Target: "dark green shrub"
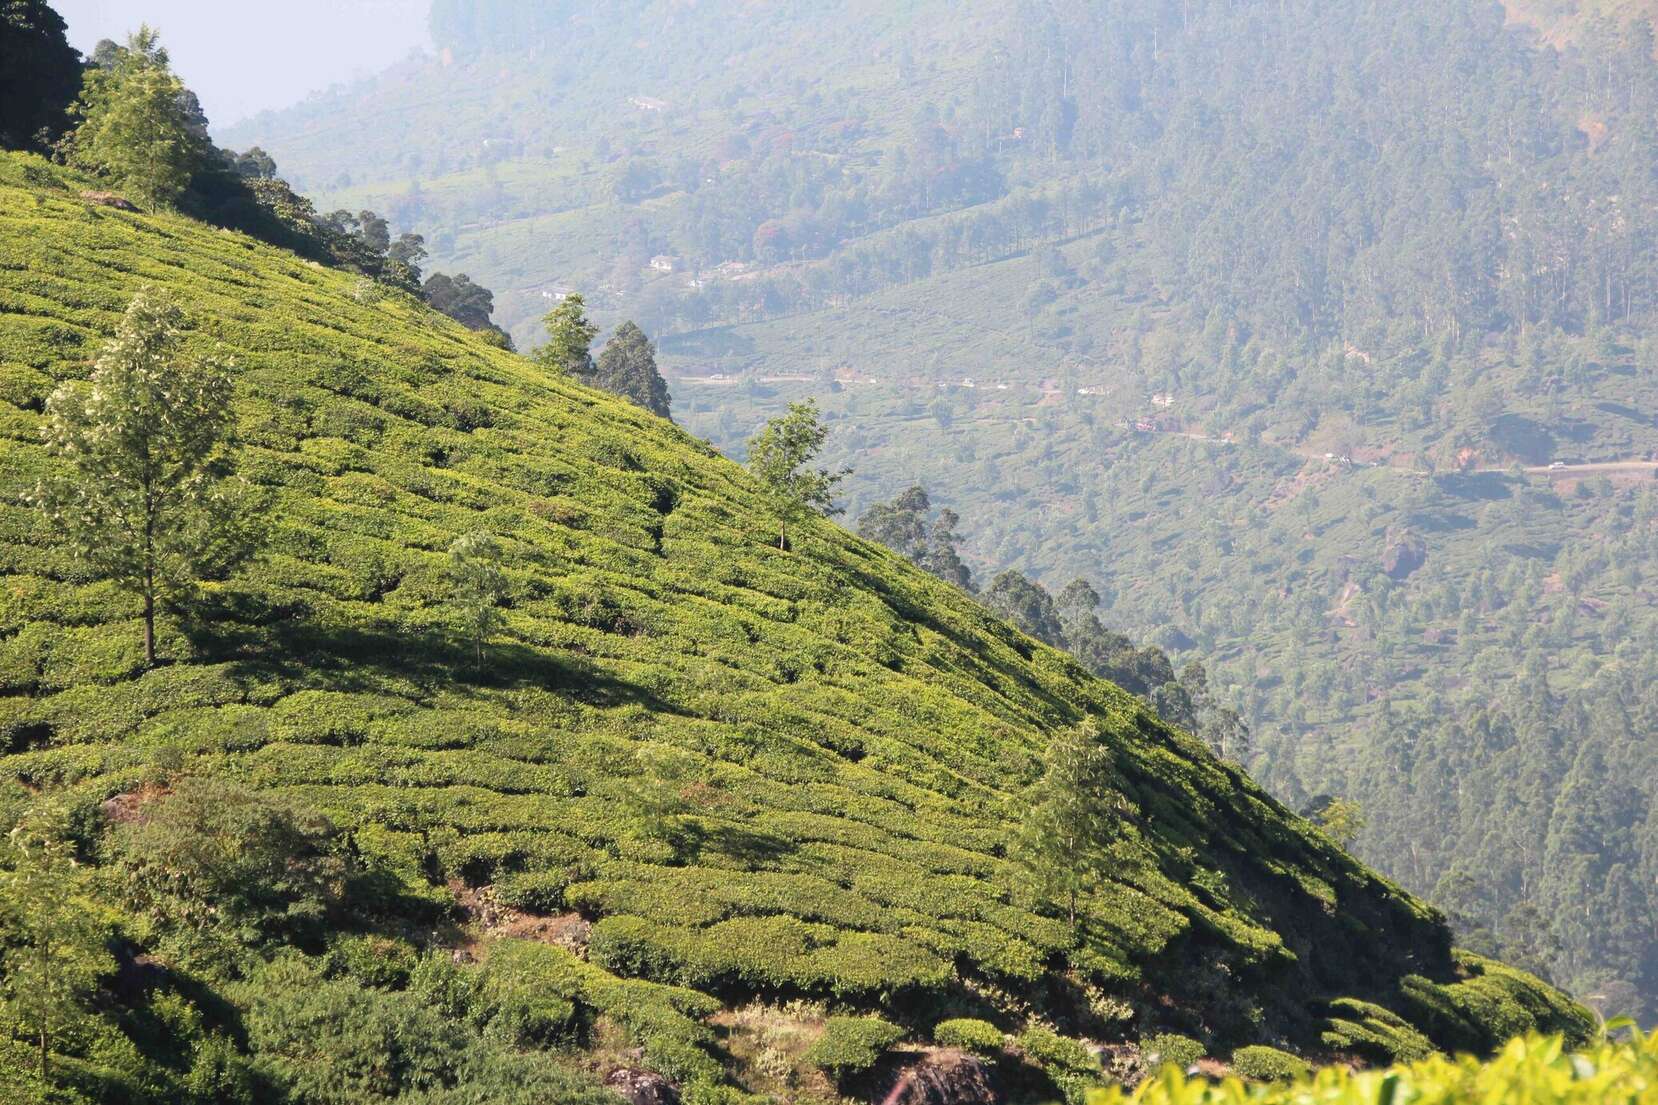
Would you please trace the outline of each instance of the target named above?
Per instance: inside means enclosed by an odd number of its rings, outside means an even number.
[[[1149,1070],[1156,1071],[1168,1064],[1184,1071],[1206,1055],[1206,1048],[1199,1041],[1180,1034],[1168,1033],[1150,1036],[1141,1040],[1139,1046],[1143,1061]]]
[[[369,986],[392,989],[405,987],[420,959],[416,948],[406,940],[374,935],[357,935],[337,938],[331,943],[327,957],[327,964],[331,974],[342,975]]]
[[[902,1028],[874,1017],[830,1017],[823,1034],[803,1055],[805,1061],[825,1071],[839,1082],[873,1067],[887,1048],[904,1037],[905,1032]]]
[[[315,935],[341,900],[348,867],[337,851],[337,831],[327,819],[290,801],[256,793],[216,778],[186,777],[177,781],[173,792],[143,805],[141,817],[117,827],[113,861],[134,900],[166,929],[216,944],[248,946],[264,940],[304,938]]]
[[[565,907],[565,893],[570,881],[567,873],[561,870],[543,870],[508,874],[497,880],[494,887],[497,901],[503,906],[532,913],[549,914],[557,912]]]
[[[1064,1093],[1069,1105],[1078,1105],[1086,1100],[1088,1091],[1102,1083],[1103,1075],[1099,1060],[1084,1044],[1039,1026],[1032,1026],[1017,1036],[1017,1044],[1028,1060],[1040,1068]]]
[[[1289,1053],[1269,1046],[1252,1045],[1237,1049],[1232,1055],[1231,1066],[1234,1073],[1248,1079],[1267,1082],[1288,1081],[1303,1077],[1310,1073],[1311,1068],[1305,1061]]]
[[[506,941],[494,946],[484,970],[478,999],[474,1004],[474,1014],[485,1027],[486,1036],[511,1046],[534,1047],[576,1042],[582,1028],[577,1000],[582,990],[569,958],[555,949],[525,941]]]
[[[606,1089],[564,1070],[548,1054],[520,1052],[480,1036],[474,1027],[431,1001],[417,988],[402,993],[365,988],[350,980],[323,980],[307,962],[289,959],[266,967],[245,986],[247,1037],[262,1072],[289,1105],[375,1105],[400,1101],[488,1102],[492,1105],[605,1105],[616,1100]]]
[[[982,1020],[967,1018],[957,1018],[941,1022],[934,1028],[934,1041],[941,1046],[954,1047],[983,1056],[991,1056],[1002,1051],[1005,1043],[1004,1034],[993,1025]]]
[[[372,990],[349,980],[324,981],[305,965],[290,961],[272,965],[249,984],[254,996],[246,1018],[249,1042],[267,1071],[295,1105],[338,1105],[391,1101],[403,1094],[436,1091],[454,1085],[471,1044],[465,1026],[446,1018],[415,995]]]

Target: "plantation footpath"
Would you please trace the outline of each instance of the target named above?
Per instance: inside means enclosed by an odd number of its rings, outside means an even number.
[[[178,216],[139,214],[89,202],[89,181],[28,155],[5,155],[0,173],[0,803],[11,813],[59,793],[82,839],[145,831],[213,780],[326,819],[373,907],[333,898],[303,941],[251,928],[227,967],[169,958],[160,906],[105,917],[133,979],[174,971],[171,1014],[139,1018],[161,984],[125,982],[62,1048],[89,1100],[180,1100],[204,1053],[155,1043],[189,1024],[248,1021],[252,1036],[225,1030],[224,1054],[269,1051],[268,1076],[304,1101],[303,1031],[258,1012],[276,991],[405,1010],[404,998],[473,1019],[517,1050],[621,1056],[712,1102],[770,1085],[745,1059],[740,1011],[768,1002],[814,1042],[803,1062],[851,1087],[893,1046],[913,1056],[940,1036],[1020,1040],[998,1059],[1035,1084],[1030,1097],[1079,1096],[1104,1077],[1085,1042],[1134,1044],[1165,1037],[1222,1060],[1248,1044],[1387,1062],[1446,1048],[1483,1052],[1530,1028],[1588,1038],[1589,1015],[1531,976],[1453,949],[1441,916],[1359,864],[1192,738],[1163,726],[1140,701],[993,618],[965,594],[818,517],[790,522],[785,550],[774,506],[751,476],[666,420],[542,370],[390,288]],[[185,308],[188,353],[232,363],[240,474],[263,496],[260,554],[157,621],[156,666],[146,665],[138,599],[88,575],[32,500],[37,485],[66,468],[41,442],[45,403],[61,381],[82,378],[136,294],[165,290]],[[1050,741],[1092,718],[1115,788],[1101,799],[1117,819],[1107,861],[1079,897],[1076,918],[1023,892],[1008,853]],[[500,546],[500,626],[479,646],[456,610],[449,549],[476,531]],[[156,902],[184,893],[157,873]],[[610,1063],[569,1059],[585,1078]]]

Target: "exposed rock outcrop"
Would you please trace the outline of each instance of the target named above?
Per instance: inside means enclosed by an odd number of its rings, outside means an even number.
[[[680,1093],[674,1085],[660,1075],[651,1072],[629,1068],[617,1068],[604,1077],[604,1084],[632,1105],[680,1105]]]

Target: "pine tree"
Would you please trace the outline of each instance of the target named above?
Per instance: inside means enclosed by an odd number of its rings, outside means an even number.
[[[1026,812],[1011,853],[1037,898],[1048,904],[1064,903],[1069,924],[1077,927],[1080,899],[1099,879],[1103,852],[1115,835],[1120,801],[1114,787],[1115,773],[1099,722],[1091,719],[1054,735],[1047,749],[1044,775],[1027,796]]]
[[[791,403],[787,415],[770,421],[748,444],[748,467],[759,479],[772,501],[780,519],[779,549],[787,549],[788,522],[814,513],[833,514],[840,512],[833,505],[833,490],[849,471],[833,472],[805,467],[817,456],[828,436],[828,430],[820,421],[815,401]]]
[[[565,296],[543,319],[550,339],[535,354],[538,363],[555,372],[569,375],[587,383],[595,372],[590,350],[598,329],[586,319],[584,298],[576,292]]]
[[[151,208],[170,206],[184,193],[196,171],[204,164],[209,148],[198,106],[181,81],[171,72],[166,51],[159,46],[157,33],[146,25],[130,38],[126,48],[112,52],[107,66],[96,66],[88,71],[82,93],[73,110],[82,120],[72,136],[71,158],[75,164],[111,179],[118,186]]]
[[[69,464],[71,472],[42,483],[35,496],[52,523],[97,574],[142,598],[145,663],[156,661],[155,617],[159,603],[185,598],[199,579],[228,570],[253,551],[250,505],[231,476],[232,384],[230,364],[212,357],[178,357],[183,315],[169,295],[153,289],[140,292],[130,305],[114,337],[101,351],[88,384],[64,384],[48,399],[44,432],[48,446]]]
[[[655,362],[655,348],[641,329],[633,322],[627,321],[620,326],[601,352],[591,382],[595,386],[623,397],[663,418],[670,418],[671,397]]]

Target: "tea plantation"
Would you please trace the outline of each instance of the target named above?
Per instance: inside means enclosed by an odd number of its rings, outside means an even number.
[[[356,861],[384,874],[411,922],[399,940],[447,959],[452,941],[488,963],[488,980],[533,978],[573,1024],[615,1026],[647,1066],[701,1091],[747,1078],[731,1061],[720,1011],[760,1002],[805,1002],[841,1017],[878,1017],[918,1045],[943,1021],[974,1017],[1006,1032],[1111,1042],[1179,1032],[1217,1056],[1254,1043],[1383,1062],[1445,1049],[1488,1051],[1529,1028],[1588,1036],[1588,1015],[1533,978],[1453,950],[1440,917],[1356,862],[1191,738],[1162,726],[1133,698],[993,619],[967,596],[823,520],[799,528],[788,552],[775,548],[776,522],[746,472],[664,420],[547,374],[394,292],[184,218],[123,212],[81,199],[85,182],[38,159],[0,158],[0,795],[7,808],[59,791],[85,816],[167,790],[166,778],[215,777],[305,804],[347,832]],[[61,380],[82,375],[128,302],[146,284],[169,288],[187,309],[191,349],[235,358],[243,475],[269,495],[260,557],[160,624],[158,666],[144,668],[137,599],[86,576],[28,498],[57,462],[39,443],[44,399]],[[1092,714],[1109,730],[1123,823],[1106,878],[1083,902],[1081,932],[1018,892],[1007,850],[1049,734]],[[469,531],[488,530],[506,549],[506,624],[476,667],[444,576],[448,545]],[[483,896],[524,919],[566,917],[592,927],[575,947],[485,938],[462,906]],[[376,972],[342,951],[327,970],[397,991],[410,972]],[[257,1021],[260,992],[226,991]]]

